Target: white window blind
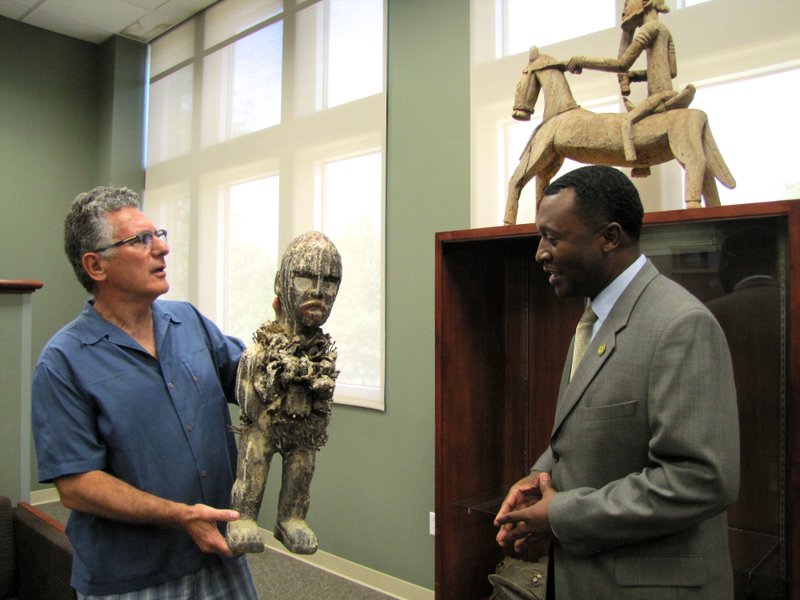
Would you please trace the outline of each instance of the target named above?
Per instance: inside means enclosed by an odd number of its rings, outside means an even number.
[[[274,278],[284,247],[299,234],[314,229],[324,231],[342,253],[343,281],[332,315],[324,327],[337,343],[339,353],[336,401],[383,410],[384,274],[384,175],[386,104],[385,83],[385,0],[331,0],[305,1],[223,0],[151,44],[145,211],[169,233],[168,275],[172,286],[167,297],[191,300],[226,332],[250,342],[253,331],[265,320],[273,318]]]

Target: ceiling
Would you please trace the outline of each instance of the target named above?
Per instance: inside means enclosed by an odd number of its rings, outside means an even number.
[[[210,5],[217,0],[0,0],[0,15],[34,26],[75,38],[98,44],[103,42],[115,34],[141,42],[147,42]]]

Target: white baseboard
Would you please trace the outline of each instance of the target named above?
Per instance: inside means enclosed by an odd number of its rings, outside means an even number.
[[[278,541],[274,537],[271,531],[260,529],[266,546],[275,551],[355,582],[363,586],[403,600],[433,600],[435,595],[433,591],[391,576],[321,550],[311,555],[302,555],[291,553]]]
[[[289,552],[280,542],[275,539],[271,531],[261,529],[262,536],[267,547],[283,554],[380,592],[404,600],[433,600],[435,595],[433,591],[369,568],[321,550],[311,555],[300,555]],[[60,501],[57,490],[53,488],[31,491],[31,504],[35,505],[49,502]]]
[[[61,500],[55,487],[54,487],[44,489],[31,491],[31,504],[36,505],[51,502],[57,502]]]

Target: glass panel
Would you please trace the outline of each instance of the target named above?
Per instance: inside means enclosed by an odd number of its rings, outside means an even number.
[[[190,151],[192,138],[193,87],[193,70],[191,64],[150,85],[147,137],[147,164],[150,165],[186,154]]]
[[[210,55],[205,59],[203,93],[204,102],[203,117],[203,145],[211,145],[281,123],[281,88],[283,23],[279,22],[250,35]]]
[[[616,26],[616,17],[617,9],[615,0],[574,0],[570,2],[553,2],[549,0],[498,0],[497,24],[500,29],[497,38],[504,41],[504,48],[498,48],[497,58],[522,52],[527,52],[533,44],[540,47]]]
[[[329,33],[329,42],[326,54],[327,58],[327,107],[332,107],[381,92],[383,88],[383,0],[330,0]]]
[[[796,113],[795,100],[787,91],[800,89],[800,68],[764,76],[717,85],[699,87],[691,107],[703,109],[708,114],[715,140],[726,163],[736,179],[737,187],[731,191],[718,184],[722,204],[730,204],[800,198],[800,172],[797,168],[796,140],[800,137],[800,119],[786,117]]]
[[[191,203],[188,192],[172,188],[167,190],[148,191],[143,202],[144,211],[158,228],[165,228],[168,232],[168,242],[170,251],[166,258],[167,264],[167,273],[170,289],[163,299],[184,300],[189,298],[190,273]]]
[[[257,327],[265,320],[274,318],[272,307],[274,296],[274,280],[278,265],[279,177],[275,176],[231,186],[228,190],[226,218],[227,223],[225,257],[226,257],[224,315],[225,331],[249,343]]]
[[[647,227],[642,236],[642,249],[663,273],[682,285],[708,305],[724,330],[731,350],[739,409],[741,440],[741,480],[738,500],[728,511],[731,552],[738,592],[744,597],[779,598],[786,572],[786,525],[784,509],[786,498],[785,462],[785,395],[786,359],[782,328],[786,314],[786,222],[780,218],[765,218],[711,223],[682,224]],[[747,595],[746,590],[758,590],[758,595]]]
[[[382,364],[382,329],[381,322],[383,261],[381,248],[382,182],[382,153],[375,153],[330,163],[323,165],[324,231],[337,247],[342,257],[343,277],[336,304],[326,327],[340,349],[338,366],[341,371],[337,384],[337,395],[341,395],[345,386],[367,387],[378,390],[381,384]]]
[[[204,48],[209,48],[230,38],[280,13],[283,9],[283,2],[279,0],[228,0],[217,3],[205,12],[205,30]]]

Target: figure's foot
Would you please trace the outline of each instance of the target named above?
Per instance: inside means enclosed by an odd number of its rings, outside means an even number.
[[[631,173],[631,178],[644,178],[650,176],[651,170],[649,166],[643,167],[636,167],[632,168]]]
[[[289,551],[299,554],[313,554],[318,548],[318,538],[303,519],[288,519],[290,520],[280,521],[276,524],[276,529],[273,536],[280,541]]]
[[[256,521],[252,520],[240,519],[240,520],[227,523],[226,540],[230,548],[235,552],[239,553],[243,552],[250,553],[254,553],[263,552],[265,548],[264,542],[261,538]]]

